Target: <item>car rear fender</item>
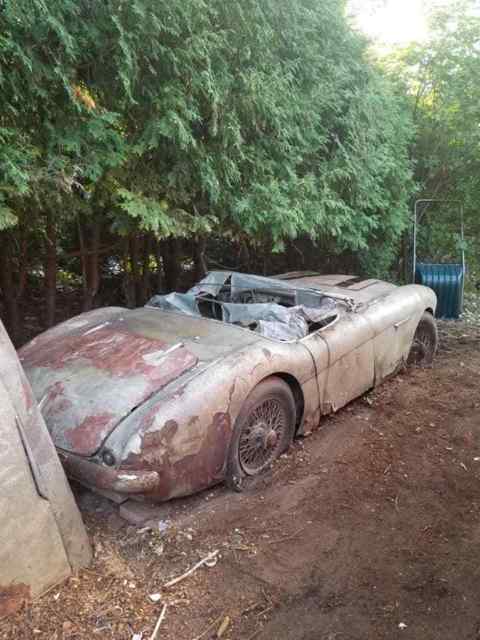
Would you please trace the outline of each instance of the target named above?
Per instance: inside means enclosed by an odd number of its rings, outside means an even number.
[[[428,309],[435,311],[436,305],[436,295],[431,289],[418,285],[407,285],[396,289],[387,295],[370,304],[364,313],[374,330],[375,384],[379,384],[384,379],[395,371],[407,361],[417,326],[424,312]]]

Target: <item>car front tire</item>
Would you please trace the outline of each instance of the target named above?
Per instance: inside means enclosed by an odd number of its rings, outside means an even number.
[[[246,399],[235,423],[233,434],[228,453],[226,482],[229,486],[237,490],[241,490],[243,482],[246,478],[258,476],[268,469],[275,460],[290,446],[295,432],[296,416],[296,408],[294,398],[291,390],[287,383],[278,377],[273,376],[261,382],[254,388]]]

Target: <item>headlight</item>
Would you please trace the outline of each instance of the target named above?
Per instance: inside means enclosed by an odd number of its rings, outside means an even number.
[[[114,466],[116,462],[115,456],[114,456],[112,452],[108,450],[105,450],[102,455],[102,458],[104,463],[109,466]]]

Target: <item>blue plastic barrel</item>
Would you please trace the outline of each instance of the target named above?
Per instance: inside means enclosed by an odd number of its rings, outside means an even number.
[[[458,319],[463,309],[463,295],[465,271],[463,264],[445,264],[417,263],[415,274],[415,283],[427,286],[434,290],[437,296],[438,302],[436,312],[436,317],[447,319]]]

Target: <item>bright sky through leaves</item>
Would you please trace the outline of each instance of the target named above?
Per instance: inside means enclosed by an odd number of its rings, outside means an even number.
[[[356,17],[357,24],[367,35],[378,42],[386,45],[407,44],[414,41],[424,41],[428,35],[427,18],[427,11],[431,3],[425,0],[381,0],[377,2],[365,0],[353,0],[351,4]]]

